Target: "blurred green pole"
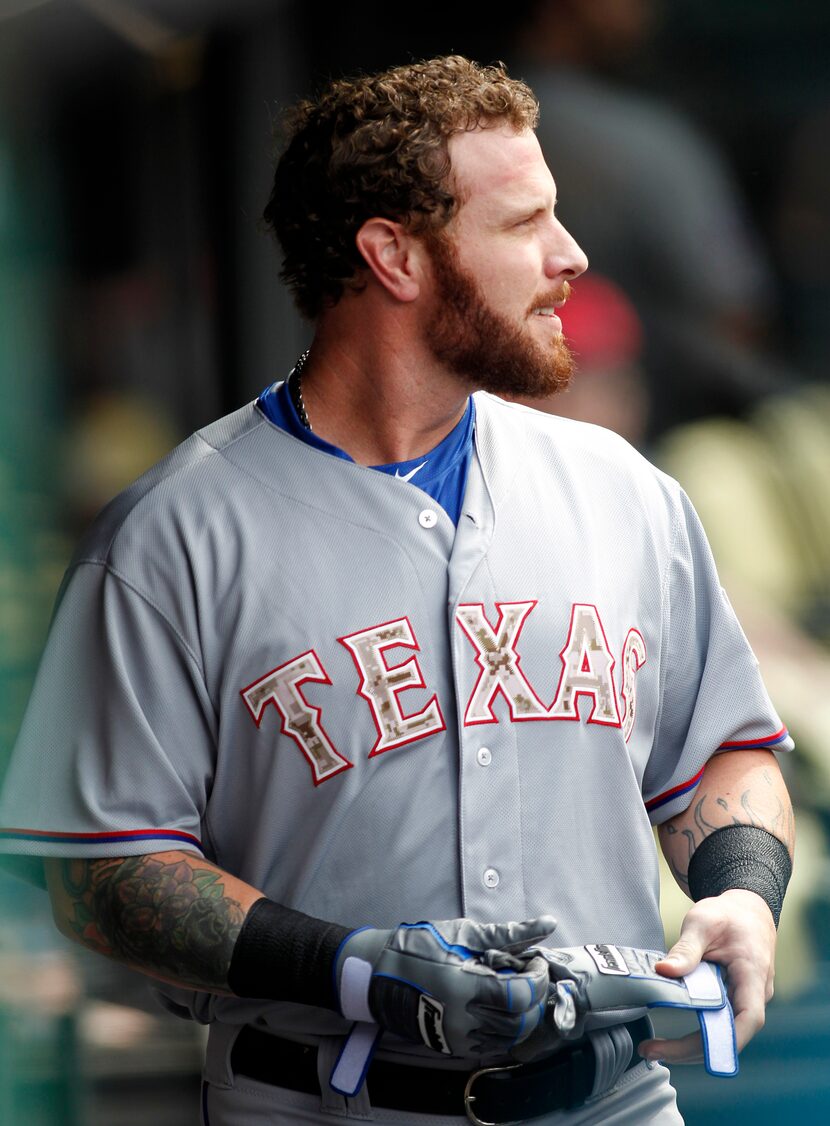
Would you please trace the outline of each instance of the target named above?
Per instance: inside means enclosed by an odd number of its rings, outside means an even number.
[[[68,550],[60,524],[61,425],[65,404],[56,338],[58,301],[62,279],[62,229],[59,188],[49,141],[32,112],[11,116],[8,105],[0,104],[0,772],[2,776],[24,710],[47,627],[52,604]],[[3,1000],[0,992],[0,1121],[38,1126],[76,1126],[80,1122],[74,1015],[44,1016],[32,1026],[17,1002]],[[0,872],[0,956],[30,953],[30,940],[48,946],[54,936],[47,896]]]
[[[28,134],[24,147],[21,138],[13,138],[0,117],[0,769],[4,768],[22,713],[45,634],[59,568],[65,552],[57,520],[58,506],[56,492],[60,476],[59,422],[64,410],[63,390],[55,358],[56,311],[61,252],[59,204],[55,173],[50,160],[46,137]]]

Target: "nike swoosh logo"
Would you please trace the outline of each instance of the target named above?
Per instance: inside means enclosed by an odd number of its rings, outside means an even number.
[[[395,475],[396,478],[409,482],[428,462],[425,461],[410,471],[403,475],[402,476],[396,468]]]

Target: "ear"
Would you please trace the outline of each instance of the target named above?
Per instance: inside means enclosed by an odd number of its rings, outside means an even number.
[[[410,234],[399,222],[379,217],[373,217],[365,222],[356,234],[356,245],[376,280],[398,301],[407,302],[415,300],[420,293],[423,276],[423,259],[425,251],[420,241]]]

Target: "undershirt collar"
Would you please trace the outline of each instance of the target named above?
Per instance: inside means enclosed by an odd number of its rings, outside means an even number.
[[[421,457],[401,462],[372,466],[374,470],[406,481],[424,491],[443,508],[456,525],[459,519],[472,454],[475,419],[475,406],[471,396],[463,417],[448,435],[432,450]],[[349,461],[354,461],[345,451],[321,438],[302,424],[289,394],[287,381],[272,384],[261,393],[256,405],[272,423],[309,445],[330,455]]]

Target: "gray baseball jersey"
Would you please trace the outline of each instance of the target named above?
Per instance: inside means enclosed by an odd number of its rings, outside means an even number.
[[[347,926],[461,916],[497,921],[554,914],[561,947],[595,941],[654,948],[663,944],[652,826],[686,807],[708,758],[719,749],[792,746],[763,688],[756,662],[721,588],[704,535],[682,490],[614,434],[477,395],[476,449],[458,528],[417,485],[329,456],[286,434],[250,405],[196,434],[112,503],[97,520],[68,571],[0,805],[4,850],[48,856],[124,855],[181,848],[199,852],[280,902]],[[202,1018],[237,1023],[262,1015],[276,1031],[322,1034],[347,1030],[337,1014],[313,1008],[169,990]]]

